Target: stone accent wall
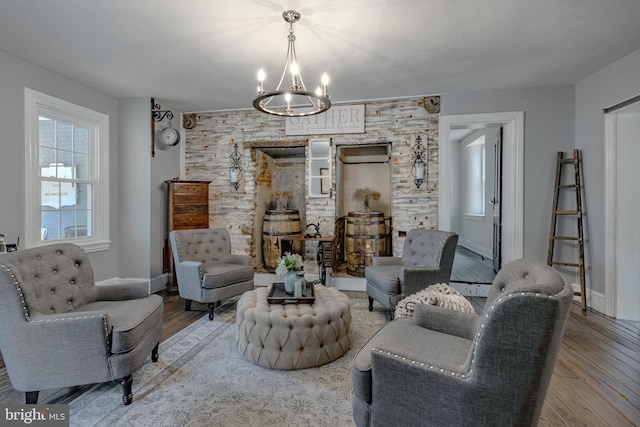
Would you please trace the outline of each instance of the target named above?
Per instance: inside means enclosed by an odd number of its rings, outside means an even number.
[[[210,227],[228,227],[234,252],[255,256],[262,249],[256,246],[254,229],[261,230],[262,224],[256,222],[256,212],[259,208],[256,181],[262,186],[269,186],[274,181],[269,169],[269,162],[259,161],[254,147],[267,145],[290,146],[307,145],[307,137],[286,137],[283,118],[264,114],[253,110],[195,113],[195,127],[185,130],[185,179],[211,180],[210,189]],[[392,193],[393,255],[401,255],[403,240],[398,233],[418,226],[436,228],[438,223],[438,112],[429,113],[425,107],[425,100],[432,112],[432,98],[416,98],[365,102],[365,133],[328,135],[334,145],[352,145],[391,142]],[[333,235],[336,212],[335,193],[329,198],[306,198],[305,223],[320,223],[323,235]],[[423,142],[427,147],[427,179],[420,189],[416,189],[410,172],[411,148],[417,135],[421,136]],[[243,178],[238,192],[229,183],[229,164],[230,144],[236,142],[243,147]],[[321,135],[313,135],[308,138],[324,137]]]

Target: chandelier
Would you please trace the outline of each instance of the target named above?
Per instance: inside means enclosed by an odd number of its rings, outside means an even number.
[[[268,92],[264,90],[265,73],[262,67],[258,73],[259,86],[257,91],[258,95],[253,102],[253,106],[258,110],[268,114],[289,117],[300,117],[318,114],[328,110],[331,105],[327,89],[329,81],[327,74],[323,74],[321,79],[322,87],[318,86],[316,91],[308,91],[305,86],[300,71],[295,48],[295,39],[293,24],[299,20],[301,16],[299,12],[294,10],[285,10],[282,15],[285,21],[290,24],[288,39],[288,48],[283,73],[275,90]],[[291,84],[288,88],[286,83],[283,89],[283,83],[289,73]]]

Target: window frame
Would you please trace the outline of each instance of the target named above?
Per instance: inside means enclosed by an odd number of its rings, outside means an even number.
[[[25,202],[25,247],[45,246],[52,243],[67,242],[83,247],[86,252],[92,252],[108,250],[111,242],[109,226],[110,222],[109,203],[109,116],[25,87],[25,187],[26,191]],[[41,115],[87,128],[89,132],[89,153],[90,173],[89,179],[92,183],[92,235],[88,236],[42,241],[41,236],[41,185],[39,158],[39,119]]]
[[[467,172],[474,171],[474,163],[479,163],[477,171],[479,176],[467,175],[467,191],[471,190],[472,186],[480,188],[479,195],[476,200],[477,205],[469,197],[466,202],[465,211],[465,216],[471,219],[483,219],[486,214],[486,136],[482,134],[463,147],[467,150],[466,161],[468,162],[466,166]],[[471,193],[466,196],[470,197]]]
[[[308,176],[308,194],[309,198],[331,198],[331,193],[333,176],[332,155],[332,142],[331,138],[314,138],[308,140],[308,168],[307,172]],[[328,144],[328,151],[326,156],[316,156],[314,152],[314,146],[317,144]],[[327,162],[322,166],[319,164]],[[318,173],[314,173],[317,168]]]

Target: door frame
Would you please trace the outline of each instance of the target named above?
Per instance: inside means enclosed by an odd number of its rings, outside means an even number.
[[[450,128],[455,125],[479,125],[500,123],[505,127],[503,135],[503,172],[502,213],[502,266],[509,261],[524,257],[524,232],[523,228],[524,218],[524,111],[519,111],[509,112],[454,115],[441,116],[439,122],[439,183],[438,228],[444,230],[450,230],[451,226],[450,216],[451,204],[451,153]]]
[[[626,112],[640,108],[640,101],[612,112],[605,112],[604,116],[605,122],[604,155],[604,182],[605,194],[604,198],[605,216],[605,275],[604,314],[617,319],[617,302],[616,253],[618,228],[617,219],[617,204],[618,190],[617,175],[618,137],[617,133],[618,125],[618,114]]]
[[[492,251],[492,262],[494,270],[497,273],[501,267],[502,255],[501,247],[502,245],[502,186],[503,182],[502,177],[502,151],[504,126],[502,126],[498,129],[498,133],[494,141],[494,163],[493,196],[491,201],[492,207],[493,238],[492,241],[493,246]]]

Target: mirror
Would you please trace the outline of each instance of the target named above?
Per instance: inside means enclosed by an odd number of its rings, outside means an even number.
[[[330,197],[332,184],[331,139],[313,139],[309,141],[309,164],[308,179],[309,197]]]

